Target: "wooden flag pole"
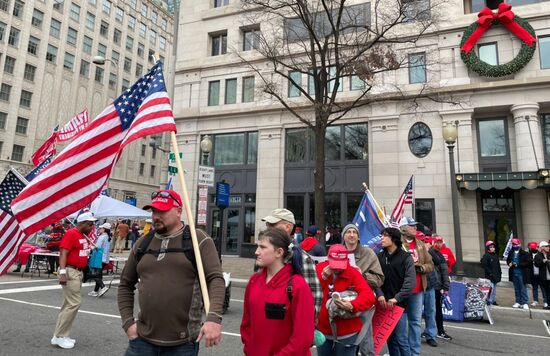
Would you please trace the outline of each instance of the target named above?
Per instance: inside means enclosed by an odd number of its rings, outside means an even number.
[[[191,210],[189,197],[185,181],[183,168],[179,154],[176,135],[173,130],[171,133],[171,138],[172,148],[175,155],[175,159],[179,177],[183,192],[183,203],[187,217],[187,223],[190,229],[193,247],[202,295],[205,310],[208,315],[210,307],[208,290],[205,277],[204,270],[196,233],[194,218]]]

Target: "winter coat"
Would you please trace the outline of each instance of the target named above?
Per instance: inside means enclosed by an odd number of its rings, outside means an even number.
[[[381,288],[376,289],[376,297],[384,296],[386,300],[394,298],[397,300],[399,306],[406,307],[407,298],[411,295],[416,283],[416,274],[413,260],[410,254],[400,248],[390,254],[385,248],[378,254],[378,258],[385,277],[384,282]]]
[[[357,246],[354,252],[356,266],[360,269],[363,276],[369,285],[373,290],[379,287],[383,284],[384,280],[384,275],[378,259],[376,255],[373,250],[365,246],[357,245]]]
[[[443,244],[440,250],[436,248],[436,250],[437,250],[443,255],[447,263],[448,273],[450,274],[452,273],[452,269],[456,263],[456,259],[451,249],[445,245]]]
[[[550,271],[550,253],[545,257],[543,253],[544,252],[540,252],[536,254],[534,261],[535,266],[539,267],[539,279],[543,281],[549,281]],[[546,263],[543,262],[545,258],[548,259]]]
[[[492,253],[486,252],[480,261],[485,273],[485,278],[490,280],[491,282],[496,284],[500,282],[502,273],[499,258],[496,253]]]
[[[261,356],[282,355],[310,355],[310,347],[313,341],[314,329],[314,304],[312,294],[307,284],[302,276],[292,274],[292,266],[288,264],[266,283],[267,272],[265,268],[251,277],[245,291],[242,322],[240,329],[245,355]],[[266,316],[266,307],[279,305],[279,309],[285,309],[283,319],[278,319]],[[292,299],[290,302],[287,290],[288,282],[292,277]]]
[[[519,253],[519,260],[518,267],[509,267],[509,280],[512,281],[513,279],[513,269],[520,268],[522,272],[523,280],[524,284],[531,284],[530,277],[530,269],[533,263],[532,258],[530,253],[520,248]],[[509,254],[507,258],[507,264],[510,265],[514,251],[512,250]]]
[[[300,245],[301,248],[305,251],[311,256],[321,257],[322,256],[326,256],[326,251],[324,247],[318,242],[316,238],[312,237],[306,237],[308,238],[304,239]]]
[[[448,291],[450,284],[447,263],[443,255],[438,251],[432,247],[428,250],[432,258],[434,265],[434,271],[428,274],[428,289],[432,288],[436,290],[442,290]]]
[[[425,244],[421,241],[415,237],[416,248],[418,256],[418,260],[415,264],[415,269],[420,278],[422,284],[421,291],[425,291],[428,286],[427,275],[434,270],[434,265],[431,256],[425,248]],[[403,235],[402,240],[403,247],[406,252],[410,250],[409,244]]]

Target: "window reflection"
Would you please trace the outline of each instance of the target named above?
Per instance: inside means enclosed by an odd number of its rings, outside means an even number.
[[[247,163],[250,164],[255,164],[257,163],[257,159],[258,137],[258,133],[256,132],[250,132],[248,135],[248,151],[247,149],[248,154]]]
[[[345,145],[344,147],[345,151],[345,160],[366,160],[368,157],[368,128],[367,124],[358,124],[356,125],[345,125]]]
[[[245,133],[240,133],[238,134],[232,134],[216,135],[215,138],[214,163],[217,166],[221,165],[242,164],[244,163],[244,145]]]
[[[301,129],[299,130],[287,130],[286,135],[286,162],[303,162],[305,157],[306,147],[306,129]]]
[[[491,44],[487,44],[479,45],[478,49],[479,53],[479,59],[484,62],[490,65],[498,65],[498,53],[497,44],[495,43],[489,43]]]
[[[431,150],[433,142],[432,134],[430,128],[425,124],[421,122],[416,122],[411,128],[408,135],[408,139],[409,147],[412,153],[417,157],[422,158],[428,155]]]
[[[325,138],[325,160],[340,160],[341,134],[341,126],[333,126],[327,128]]]
[[[479,144],[482,157],[499,157],[506,156],[507,153],[504,120],[486,120],[482,121],[479,121],[479,134],[480,140]]]

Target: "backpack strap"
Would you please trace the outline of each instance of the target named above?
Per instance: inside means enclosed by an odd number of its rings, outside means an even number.
[[[289,299],[290,304],[292,301],[292,285],[293,277],[292,275],[288,282],[286,290],[288,299]]]

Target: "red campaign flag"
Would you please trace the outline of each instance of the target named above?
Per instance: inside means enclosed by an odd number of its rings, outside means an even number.
[[[87,108],[83,111],[75,116],[66,124],[58,131],[57,140],[58,142],[62,142],[70,140],[76,136],[85,129],[88,125],[89,120]]]
[[[413,177],[412,175],[408,183],[398,201],[391,215],[390,220],[391,222],[395,222],[399,223],[403,215],[405,205],[413,203]]]
[[[376,305],[375,313],[372,319],[373,347],[375,355],[378,355],[384,345],[399,321],[404,311],[402,307],[395,305],[390,309],[384,309],[378,305]]]
[[[49,138],[44,142],[32,156],[31,159],[34,165],[38,166],[51,155],[55,155],[56,151],[57,131],[58,127],[56,127]]]
[[[105,185],[124,147],[134,140],[167,131],[176,131],[170,100],[166,90],[162,69],[162,63],[158,62],[145,76],[141,78],[112,103],[53,160],[51,164],[22,191],[12,203],[12,211],[27,235],[35,232],[59,220],[88,205],[98,196]]]

